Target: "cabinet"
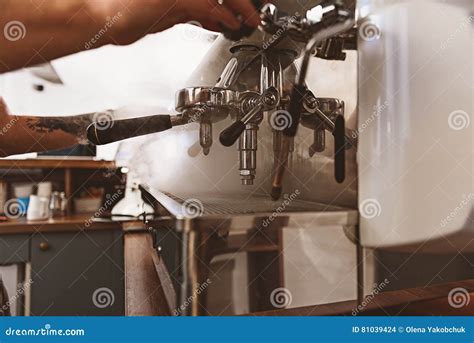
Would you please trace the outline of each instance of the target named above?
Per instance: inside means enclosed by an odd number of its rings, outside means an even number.
[[[35,316],[105,316],[124,315],[124,281],[123,236],[121,230],[94,230],[86,231],[82,230],[72,231],[63,232],[37,232],[27,235],[4,235],[0,237],[6,246],[29,247],[29,252],[22,252],[23,259],[13,261],[11,256],[7,254],[1,254],[0,264],[30,262],[31,268],[31,290],[30,315]]]

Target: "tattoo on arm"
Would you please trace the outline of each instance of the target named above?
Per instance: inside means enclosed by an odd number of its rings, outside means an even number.
[[[93,113],[67,117],[32,117],[27,119],[27,124],[30,129],[40,133],[51,133],[59,130],[70,134],[76,136],[78,144],[88,144],[86,129],[93,121],[99,121],[108,116],[112,120],[113,120],[111,112],[106,112],[104,113]]]

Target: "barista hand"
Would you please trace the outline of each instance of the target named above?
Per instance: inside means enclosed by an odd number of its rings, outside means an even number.
[[[221,0],[221,6],[217,0],[176,0],[178,13],[183,13],[187,14],[186,21],[196,20],[206,28],[215,31],[221,31],[221,23],[230,29],[236,30],[240,28],[242,24],[256,28],[260,23],[260,17],[251,0]]]
[[[95,48],[108,44],[129,44],[148,34],[165,30],[179,23],[197,21],[206,29],[221,31],[221,25],[233,30],[239,29],[243,23],[254,28],[259,25],[259,15],[250,0],[102,0],[98,1],[82,0],[47,0],[38,5],[37,10],[32,10],[30,2],[14,0],[0,0],[0,32],[5,33],[0,36],[0,73],[44,62],[83,50]]]

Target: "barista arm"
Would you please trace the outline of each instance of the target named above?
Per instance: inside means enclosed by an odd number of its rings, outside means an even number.
[[[67,148],[79,144],[87,144],[86,129],[89,124],[93,121],[96,114],[87,114],[68,117],[45,117],[19,116],[11,115],[4,101],[0,97],[0,157],[5,157],[10,155],[31,152],[39,152]]]
[[[5,34],[0,34],[0,73],[46,62],[63,56],[109,44],[129,44],[148,34],[165,30],[179,23],[197,21],[204,27],[211,30],[220,31],[224,26],[232,30],[238,30],[242,24],[256,28],[260,22],[258,13],[250,0],[226,0],[221,4],[216,0],[128,0],[124,1],[112,0],[47,0],[36,5],[30,1],[8,0],[0,0],[0,31]]]

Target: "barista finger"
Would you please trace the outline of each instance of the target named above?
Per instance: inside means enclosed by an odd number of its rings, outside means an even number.
[[[217,1],[211,5],[210,15],[209,19],[222,23],[225,26],[230,29],[237,30],[241,27],[241,23],[234,14],[228,7],[221,5]]]
[[[243,19],[244,19],[244,23],[250,26],[256,27],[261,24],[260,15],[257,8],[255,8],[251,0],[222,0],[224,5],[232,9],[236,13],[242,15]],[[261,3],[265,3],[267,1],[260,1]]]
[[[201,20],[200,23],[204,29],[216,32],[220,32],[222,29],[218,22],[214,21],[206,20]]]

